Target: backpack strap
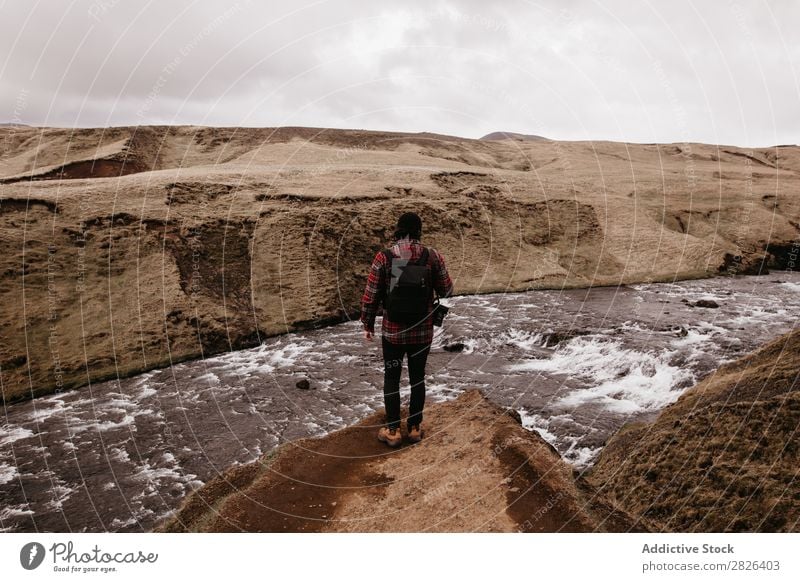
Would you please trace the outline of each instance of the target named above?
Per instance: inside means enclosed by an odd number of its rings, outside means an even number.
[[[429,285],[430,289],[429,294],[436,297],[435,290],[433,284],[433,270],[434,268],[430,261],[431,255],[427,246],[423,246],[423,250],[418,260],[414,263],[420,266],[427,266],[430,277]]]
[[[393,255],[390,249],[385,249],[381,251],[382,256],[383,255],[386,262],[385,269],[386,269],[387,279],[386,284],[383,295],[383,300],[385,303],[387,297],[389,293],[389,288],[391,284],[392,267]]]
[[[428,264],[429,256],[429,251],[427,247],[423,247],[423,250],[420,256],[415,262],[414,264],[419,265],[424,265]]]
[[[409,261],[409,264],[422,265],[426,265],[429,261],[430,255],[429,251],[427,247],[423,247],[423,250],[420,256],[413,263]],[[394,257],[390,249],[385,249],[381,251],[386,261],[391,273],[391,268],[392,262]]]

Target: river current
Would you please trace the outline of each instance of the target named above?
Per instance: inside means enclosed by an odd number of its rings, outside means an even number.
[[[0,531],[144,531],[173,513],[189,493],[233,465],[250,462],[282,443],[303,437],[322,435],[352,423],[382,407],[382,364],[379,341],[364,342],[357,321],[326,328],[271,338],[258,347],[191,362],[7,406],[0,417]],[[451,309],[444,327],[437,331],[428,364],[427,403],[449,399],[466,389],[479,388],[490,400],[519,412],[524,426],[541,434],[576,468],[590,467],[607,439],[626,422],[652,418],[686,389],[720,366],[793,329],[800,314],[800,273],[774,272],[768,276],[727,278],[562,291],[558,290],[456,297],[447,301]],[[698,300],[715,301],[719,308],[693,307]],[[310,390],[295,386],[300,379],[308,379]]]

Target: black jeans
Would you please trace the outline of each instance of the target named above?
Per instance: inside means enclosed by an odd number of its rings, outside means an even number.
[[[384,364],[384,397],[388,428],[400,428],[400,381],[404,355],[408,357],[408,371],[411,388],[411,395],[409,409],[408,426],[419,425],[422,421],[425,398],[425,385],[424,380],[426,363],[431,344],[393,344],[382,337],[382,344]]]

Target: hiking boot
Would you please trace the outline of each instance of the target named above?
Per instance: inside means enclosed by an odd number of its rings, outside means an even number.
[[[399,428],[393,429],[386,427],[382,427],[378,433],[378,439],[386,444],[391,447],[396,447],[400,445],[402,441],[402,437]]]
[[[414,425],[408,427],[408,437],[410,441],[415,443],[422,440],[423,432],[420,425]]]

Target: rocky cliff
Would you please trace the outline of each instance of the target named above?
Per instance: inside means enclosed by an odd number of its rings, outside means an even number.
[[[602,142],[468,140],[448,136],[302,128],[135,127],[76,130],[4,127],[0,129],[0,367],[3,400],[7,402],[258,343],[262,337],[348,318],[357,308],[369,260],[388,242],[397,215],[412,208],[424,217],[424,240],[443,251],[459,293],[603,285],[758,271],[765,266],[787,266],[800,223],[800,150],[794,146],[753,150],[697,144],[642,145]]]

